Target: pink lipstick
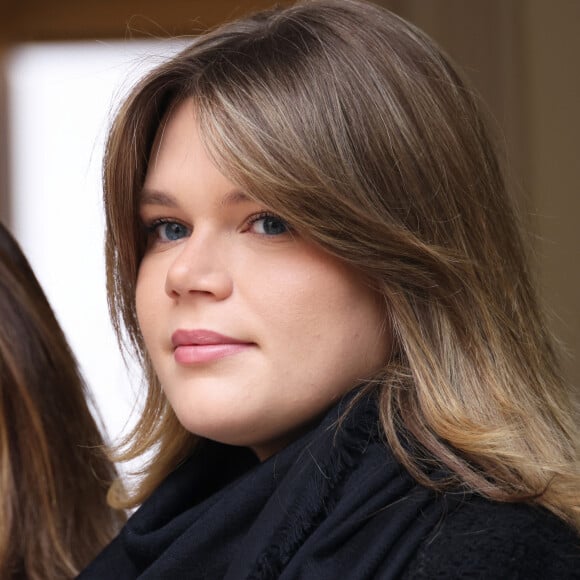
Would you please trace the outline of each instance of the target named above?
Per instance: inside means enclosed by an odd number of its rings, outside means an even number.
[[[229,356],[239,353],[255,345],[254,343],[243,341],[208,330],[203,329],[187,330],[180,329],[174,332],[171,338],[174,349],[174,356],[176,363],[184,365],[191,365],[207,363]]]

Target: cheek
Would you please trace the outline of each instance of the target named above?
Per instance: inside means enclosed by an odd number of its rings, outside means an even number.
[[[159,312],[159,303],[158,296],[160,291],[164,291],[163,283],[163,279],[160,274],[156,274],[156,271],[148,261],[144,259],[139,268],[136,285],[135,303],[137,318],[141,331],[145,339],[147,339],[148,329],[153,325],[156,311]]]
[[[262,331],[266,331],[271,336],[277,335],[286,341],[290,336],[294,339],[295,333],[306,324],[316,306],[315,301],[319,301],[319,293],[315,287],[315,278],[312,273],[313,268],[307,260],[294,258],[282,260],[276,259],[269,260],[239,261],[237,270],[234,274],[235,284],[235,300],[243,307],[247,306],[257,317],[263,326]]]
[[[342,367],[345,372],[355,378],[363,378],[377,371],[387,363],[391,347],[391,334],[384,305],[380,296],[363,282],[358,273],[338,264],[328,278],[327,293],[321,293],[321,299],[318,303],[319,310],[325,318],[319,324],[331,346],[338,367]]]
[[[275,283],[265,284],[258,303],[263,315],[262,319],[268,323],[270,335],[276,334],[278,344],[283,344],[286,356],[299,361],[310,360],[320,373],[336,367],[348,370],[355,374],[364,374],[375,371],[387,361],[391,341],[385,310],[378,295],[361,281],[357,274],[328,255],[316,253],[286,267],[282,273],[275,278]]]
[[[136,285],[135,302],[136,311],[138,322],[142,327],[142,322],[148,309],[147,308],[147,297],[148,293],[146,290],[146,278],[143,274],[143,270],[144,269],[140,268],[138,274]]]

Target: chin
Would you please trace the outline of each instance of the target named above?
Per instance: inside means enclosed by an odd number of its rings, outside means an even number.
[[[196,436],[226,444],[236,446],[252,446],[255,441],[261,437],[252,430],[260,421],[252,417],[245,420],[238,415],[237,417],[215,415],[211,416],[206,410],[202,412],[197,412],[195,418],[187,414],[176,413],[178,419],[184,428]],[[203,420],[199,421],[201,416],[203,416]]]

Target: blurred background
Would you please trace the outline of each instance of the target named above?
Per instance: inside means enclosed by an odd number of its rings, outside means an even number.
[[[169,38],[195,34],[222,21],[273,4],[266,0],[43,0],[2,1],[0,9],[0,217],[20,241],[42,283],[82,367],[110,437],[116,439],[125,429],[141,382],[137,371],[121,359],[107,318],[102,241],[103,216],[100,199],[100,167],[104,136],[115,108],[134,81],[186,41]],[[564,366],[567,377],[576,386],[580,385],[580,143],[580,0],[384,0],[376,2],[403,16],[430,34],[465,72],[486,101],[496,137],[505,154],[509,179],[526,217],[541,294],[549,310],[549,323],[566,348]]]

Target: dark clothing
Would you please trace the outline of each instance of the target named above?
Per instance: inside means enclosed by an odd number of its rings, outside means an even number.
[[[463,579],[502,580],[559,580],[580,579],[580,540],[575,532],[546,510],[522,504],[499,504],[474,497],[460,506],[446,517],[439,529],[434,530],[423,544],[404,577],[405,580],[458,580]]]
[[[382,439],[374,400],[365,397],[338,423],[345,404],[333,408],[316,428],[262,464],[248,450],[208,442],[166,479],[128,522],[120,534],[79,577],[83,580],[148,579],[267,580],[330,580],[472,578],[495,580],[500,578],[559,579],[580,578],[579,539],[572,530],[545,510],[530,506],[493,503],[474,495],[462,493],[437,493],[418,485],[398,463]]]

